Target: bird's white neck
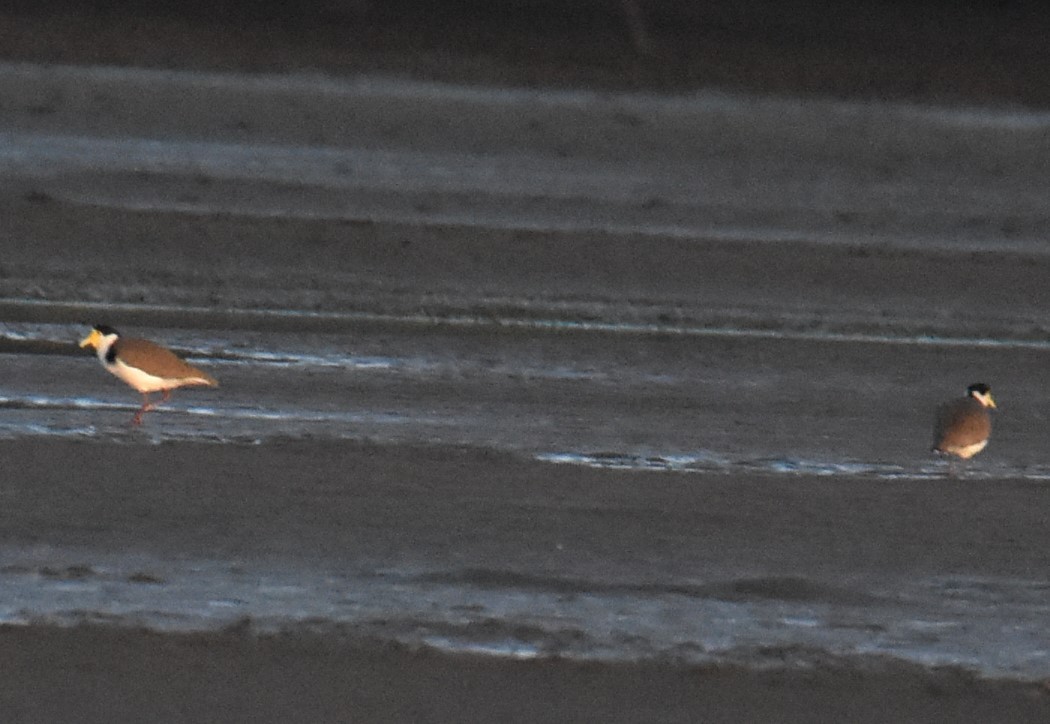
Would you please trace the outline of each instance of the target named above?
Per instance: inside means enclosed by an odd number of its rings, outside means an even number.
[[[116,334],[108,334],[100,337],[96,350],[96,356],[103,364],[107,364],[107,360],[106,358],[112,346],[116,341],[118,337]]]

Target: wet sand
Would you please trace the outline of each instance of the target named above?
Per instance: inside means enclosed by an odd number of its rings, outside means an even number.
[[[892,575],[903,566],[966,575],[1045,569],[1050,542],[1042,514],[1043,484],[998,480],[991,509],[987,482],[958,481],[879,483],[800,477],[688,476],[550,465],[482,451],[295,442],[250,446],[191,444],[140,445],[25,440],[0,442],[6,468],[20,473],[6,480],[0,523],[5,543],[71,547],[85,551],[153,550],[172,558],[206,555],[241,560],[280,559],[298,565],[350,566],[362,560],[446,564],[453,559],[466,569],[544,573],[569,580],[595,575],[599,561],[603,578],[635,578],[640,567],[656,580],[676,581],[719,570],[765,586],[768,597],[834,596],[797,581],[833,581],[842,576]],[[214,715],[226,721],[542,721],[561,720],[644,721],[836,720],[867,721],[1041,721],[1050,709],[1050,694],[1039,684],[988,681],[959,670],[924,668],[880,658],[815,659],[813,666],[764,672],[725,666],[703,667],[670,662],[615,664],[458,655],[381,643],[371,631],[316,623],[256,637],[250,621],[218,634],[167,634],[103,625],[4,627],[1,704],[14,721],[198,720]],[[720,596],[743,595],[745,582],[728,583]],[[807,651],[783,650],[784,659],[806,659]]]
[[[198,338],[207,333],[265,347],[267,339],[359,352],[471,361],[425,379],[324,378],[228,367],[217,394],[247,409],[255,402],[431,413],[514,410],[514,426],[492,425],[498,446],[443,428],[385,438],[370,431],[209,445],[163,438],[165,428],[188,415],[158,412],[141,435],[124,429],[125,410],[58,411],[77,394],[130,395],[69,344],[5,335],[7,414],[55,431],[77,413],[99,426],[86,442],[29,434],[1,442],[0,540],[11,549],[81,551],[84,558],[135,551],[170,559],[209,557],[293,566],[438,565],[485,575],[541,576],[584,589],[647,580],[720,599],[835,600],[857,579],[893,582],[927,575],[1045,579],[1050,547],[1042,472],[1048,255],[1044,126],[1020,106],[1046,107],[1041,18],[982,5],[948,33],[934,3],[900,23],[895,4],[866,7],[872,24],[843,26],[810,13],[734,16],[733,6],[707,2],[701,19],[657,13],[657,55],[632,55],[619,19],[602,8],[544,42],[467,8],[455,23],[361,7],[314,25],[267,26],[238,16],[78,15],[59,2],[56,15],[0,15],[7,66],[2,69],[5,184],[0,189],[0,322],[61,329],[95,321]],[[251,621],[224,633],[166,634],[107,624],[85,612],[86,625],[69,629],[45,620],[0,629],[5,721],[700,721],[1046,721],[1050,707],[1046,687],[866,656],[797,666],[807,651],[767,651],[792,663],[770,671],[658,661],[622,665],[458,655],[390,643],[368,628],[287,626],[283,634],[257,633]],[[610,439],[620,452],[713,449],[747,462],[786,455],[902,466],[904,476],[599,470],[530,459],[556,442],[594,454]],[[992,445],[962,481],[923,476],[929,410],[979,376],[992,383],[1003,406]],[[591,373],[587,386],[530,377],[512,363]],[[563,331],[558,324],[639,326],[639,334]],[[89,68],[96,62],[194,73],[124,74]],[[506,86],[562,89],[566,97],[490,93]],[[622,369],[678,381],[620,385]],[[329,86],[323,76],[363,73],[366,83]],[[348,48],[339,23],[369,29]],[[650,92],[701,91],[682,103]],[[193,418],[201,435],[219,418]],[[55,570],[13,572],[54,579]]]
[[[965,577],[997,574],[1022,577],[1050,564],[1050,533],[1043,524],[1044,481],[997,479],[879,480],[803,475],[683,474],[638,470],[605,470],[528,460],[515,455],[468,448],[374,445],[351,442],[272,441],[258,445],[191,443],[141,444],[134,433],[116,442],[41,440],[0,441],[5,460],[22,474],[5,483],[8,500],[0,514],[6,541],[116,553],[131,546],[144,552],[185,557],[351,564],[364,561],[427,565],[454,562],[459,570],[534,573],[567,580],[630,581],[650,579],[672,585],[675,581],[766,580],[772,597],[781,581],[788,597],[795,579],[828,584],[828,597],[839,580],[938,572]]]
[[[813,721],[900,722],[1045,722],[1049,694],[1040,686],[977,680],[953,670],[932,671],[906,666],[844,668],[837,671],[761,672],[648,663],[632,665],[587,664],[553,660],[521,662],[419,652],[365,642],[344,645],[330,636],[296,635],[256,638],[235,633],[162,636],[154,633],[85,626],[72,629],[0,628],[5,655],[0,666],[5,682],[0,701],[10,721],[76,721],[85,723],[121,721],[336,722],[421,721],[450,722],[536,722],[540,721],[667,722]]]

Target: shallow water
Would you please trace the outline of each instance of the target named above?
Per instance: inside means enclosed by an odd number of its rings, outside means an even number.
[[[219,390],[182,389],[140,429],[126,423],[139,404],[139,396],[100,369],[92,356],[72,344],[85,329],[78,325],[25,323],[0,325],[0,345],[15,351],[1,356],[12,373],[0,388],[0,436],[56,435],[160,441],[197,439],[258,444],[277,438],[363,439],[392,444],[415,441],[483,447],[523,454],[553,463],[707,473],[750,472],[919,479],[944,475],[945,465],[924,450],[927,410],[916,410],[911,435],[887,438],[885,455],[873,456],[867,432],[878,429],[883,370],[840,371],[837,378],[805,379],[807,361],[827,346],[847,348],[862,363],[866,344],[889,345],[921,359],[945,346],[1016,353],[1046,353],[1050,345],[1038,341],[846,336],[814,332],[765,334],[746,329],[705,329],[706,350],[686,353],[704,362],[701,368],[682,366],[680,357],[691,330],[655,332],[613,323],[552,326],[517,320],[526,333],[489,336],[483,332],[489,321],[395,320],[348,337],[340,334],[246,333],[162,328],[155,331],[193,363],[202,365],[223,382]],[[1050,466],[1030,460],[988,460],[983,456],[970,464],[969,477],[1046,479]],[[742,421],[747,410],[794,409],[810,428],[791,432],[782,420],[769,420],[764,429],[752,419],[743,433],[725,429],[727,420]],[[783,355],[784,365],[776,370],[763,360],[761,379],[736,358],[741,344]],[[836,382],[854,399],[819,416],[806,409],[806,400],[835,395]],[[606,419],[608,414],[639,400],[631,418]],[[428,330],[422,335],[395,329],[408,321]],[[652,351],[655,336],[671,352],[663,359]],[[857,415],[864,406],[872,409],[868,419]],[[554,405],[547,395],[562,395]],[[1027,411],[1014,408],[1012,418]]]
[[[1037,680],[1050,675],[1050,639],[1044,623],[1050,612],[1050,586],[1044,581],[946,576],[910,581],[858,581],[850,588],[833,588],[796,578],[660,583],[527,577],[485,570],[303,569],[228,560],[170,560],[141,555],[106,556],[44,547],[0,551],[0,575],[6,594],[0,617],[2,623],[105,623],[170,631],[212,630],[244,623],[263,633],[301,625],[454,650],[517,657],[555,656],[606,661],[657,658],[692,663],[719,662],[758,667],[827,665],[843,656],[883,655],[932,666],[955,665],[995,677]]]
[[[888,432],[843,402],[818,416],[801,404],[838,384],[880,395],[879,369],[846,368],[840,383],[792,369],[791,359],[819,356],[813,344],[853,349],[897,343],[901,357],[938,348],[909,339],[869,341],[766,338],[744,340],[735,330],[707,336],[733,346],[724,361],[708,346],[703,367],[691,367],[654,353],[646,335],[613,325],[554,332],[539,326],[528,334],[480,335],[466,324],[432,325],[425,336],[381,325],[354,335],[277,333],[266,335],[187,329],[159,329],[154,331],[222,381],[217,390],[181,390],[138,429],[128,426],[138,398],[72,343],[84,329],[73,325],[22,323],[0,327],[8,353],[0,357],[9,374],[0,388],[0,436],[7,438],[50,436],[140,444],[182,441],[261,446],[288,439],[365,440],[384,445],[424,443],[497,450],[557,465],[664,471],[670,475],[770,475],[915,482],[943,479],[945,465],[922,452],[926,414],[913,416],[916,431],[873,447],[868,435]],[[248,620],[259,631],[294,625],[346,627],[359,634],[454,650],[525,658],[551,655],[607,660],[660,657],[693,662],[733,662],[751,666],[810,666],[844,655],[887,655],[929,665],[959,665],[993,676],[1033,679],[1050,676],[1050,585],[1044,577],[1028,579],[965,576],[861,577],[832,584],[798,577],[677,580],[578,578],[491,570],[385,565],[346,569],[255,560],[168,560],[145,554],[114,555],[41,546],[0,551],[0,573],[7,595],[0,619],[10,623],[95,621],[173,630],[212,629]],[[1050,465],[990,454],[967,465],[966,480],[1050,480]],[[761,379],[740,365],[738,345],[774,346],[783,366]],[[786,409],[763,427],[753,410]],[[1011,354],[1044,352],[1004,345],[990,346]]]

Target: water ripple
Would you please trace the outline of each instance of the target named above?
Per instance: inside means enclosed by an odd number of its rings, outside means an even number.
[[[840,460],[817,460],[783,457],[755,457],[731,456],[712,451],[702,451],[690,454],[645,455],[609,452],[590,453],[560,451],[537,453],[535,459],[550,463],[578,465],[599,469],[665,471],[689,473],[737,473],[744,472],[799,476],[838,477],[866,477],[884,479],[924,480],[943,479],[947,473],[946,467],[936,462],[911,466],[893,463]],[[969,468],[964,475],[966,479],[996,480],[1005,478],[1050,481],[1050,466],[1014,466],[1001,464]]]

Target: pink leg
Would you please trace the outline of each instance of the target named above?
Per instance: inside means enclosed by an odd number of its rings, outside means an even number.
[[[142,425],[142,417],[144,414],[152,409],[156,409],[156,405],[149,401],[149,392],[142,392],[142,407],[139,408],[139,411],[134,413],[134,417],[130,419],[132,425]]]
[[[143,404],[132,420],[132,425],[137,425],[141,424],[144,413],[156,409],[157,404],[161,404],[168,401],[171,395],[171,390],[165,388],[162,392],[162,398],[159,403],[151,403],[148,393],[142,393],[143,399]]]
[[[133,418],[132,423],[134,425],[140,425],[142,421],[142,417],[145,412],[152,410],[155,406],[150,401],[148,393],[143,393],[143,405],[137,412]]]

